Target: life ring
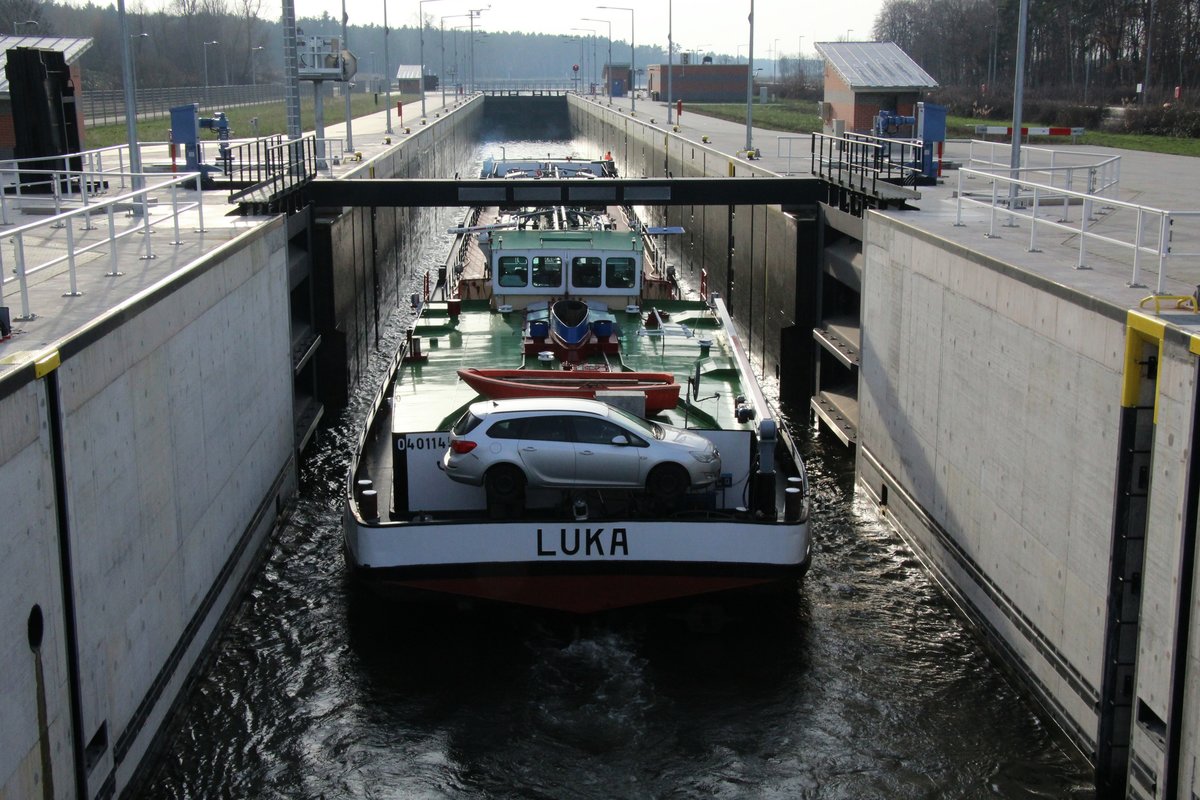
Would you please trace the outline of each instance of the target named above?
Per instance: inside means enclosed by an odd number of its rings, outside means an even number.
[[[543,176],[543,173],[541,169],[536,169],[535,172],[535,178],[539,178]]]

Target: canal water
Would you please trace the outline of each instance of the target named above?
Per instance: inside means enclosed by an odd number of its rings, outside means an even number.
[[[156,798],[1085,798],[1093,796],[1087,762],[996,663],[895,534],[853,491],[853,455],[838,443],[806,425],[793,430],[807,458],[814,491],[815,552],[811,571],[795,590],[762,603],[684,605],[578,621],[523,611],[452,609],[436,613],[372,600],[347,581],[341,550],[342,488],[351,445],[406,320],[393,324],[368,378],[347,411],[321,434],[302,466],[300,497],[288,522],[275,533],[264,565],[197,682],[178,711],[142,795]],[[450,243],[447,238],[429,245],[425,259],[434,268]],[[528,153],[563,152],[563,143],[538,143]]]

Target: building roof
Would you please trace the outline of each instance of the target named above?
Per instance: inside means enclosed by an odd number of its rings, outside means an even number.
[[[94,43],[92,38],[41,37],[37,36],[0,36],[0,94],[7,94],[10,88],[6,72],[8,50],[18,48],[26,48],[55,50],[63,53],[67,64],[74,63]]]
[[[396,80],[408,80],[419,81],[421,77],[420,65],[413,65],[399,65],[395,74]]]
[[[937,82],[914,61],[894,42],[823,42],[814,44],[817,50],[839,74],[850,88],[856,90],[933,88],[938,86]]]

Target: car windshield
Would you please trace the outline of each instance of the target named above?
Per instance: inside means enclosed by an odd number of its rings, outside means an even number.
[[[641,418],[626,411],[612,406],[610,410],[619,420],[648,435],[655,439],[661,440],[664,439],[665,432],[661,425]]]

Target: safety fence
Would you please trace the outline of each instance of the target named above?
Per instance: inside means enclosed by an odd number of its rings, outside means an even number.
[[[155,259],[152,223],[160,228],[169,224],[173,231],[169,245],[181,245],[181,215],[194,211],[197,231],[203,231],[203,197],[199,187],[199,172],[173,175],[124,173],[130,184],[145,183],[139,188],[102,198],[88,189],[96,186],[96,174],[63,170],[33,170],[27,167],[0,167],[0,183],[19,186],[22,178],[41,177],[46,198],[53,201],[55,214],[3,230],[3,243],[0,247],[0,305],[4,305],[7,288],[15,283],[20,299],[19,321],[35,319],[38,311],[30,306],[30,280],[45,272],[48,280],[60,280],[64,285],[63,297],[81,296],[78,279],[80,261],[90,270],[105,269],[104,276],[114,278],[123,275],[117,244],[124,237],[142,233],[140,260]],[[7,193],[0,192],[4,225],[9,226]],[[73,201],[77,194],[80,206],[64,211],[64,199]],[[169,204],[150,196],[168,194]]]
[[[1142,274],[1148,259],[1152,262],[1151,270],[1156,272],[1155,294],[1167,294],[1166,281],[1175,265],[1179,265],[1174,278],[1190,285],[1196,263],[1200,261],[1200,211],[1163,209],[1127,202],[1030,180],[1022,170],[1017,177],[1010,176],[1007,169],[991,171],[965,168],[959,170],[955,226],[964,226],[963,207],[977,206],[988,210],[988,238],[997,238],[1002,234],[998,227],[1016,228],[1020,219],[1028,225],[1028,252],[1039,252],[1038,236],[1048,231],[1068,232],[1079,237],[1075,269],[1090,269],[1089,260],[1103,258],[1132,267],[1127,286],[1144,287]],[[966,191],[966,182],[974,180],[986,185],[983,191]],[[1070,220],[1070,206],[1080,205],[1078,221]]]
[[[1080,150],[1068,150],[1029,146],[1021,146],[1020,175],[1025,179],[1071,191],[1077,191],[1096,196],[1117,198],[1119,192],[1121,156]],[[970,140],[966,167],[971,169],[1008,171],[1011,167],[1011,144],[981,140]]]
[[[918,140],[899,140],[849,133],[840,137],[815,132],[810,135],[811,146],[810,173],[823,179],[864,192],[878,194],[885,184],[901,187],[915,186],[921,176],[922,143]]]
[[[198,102],[201,110],[214,110],[284,101],[284,87],[281,83],[225,86],[152,88],[138,89],[136,93],[136,115],[139,120],[168,118],[172,107]],[[119,123],[125,121],[125,101],[123,90],[84,90],[81,101],[85,124],[89,126]]]

